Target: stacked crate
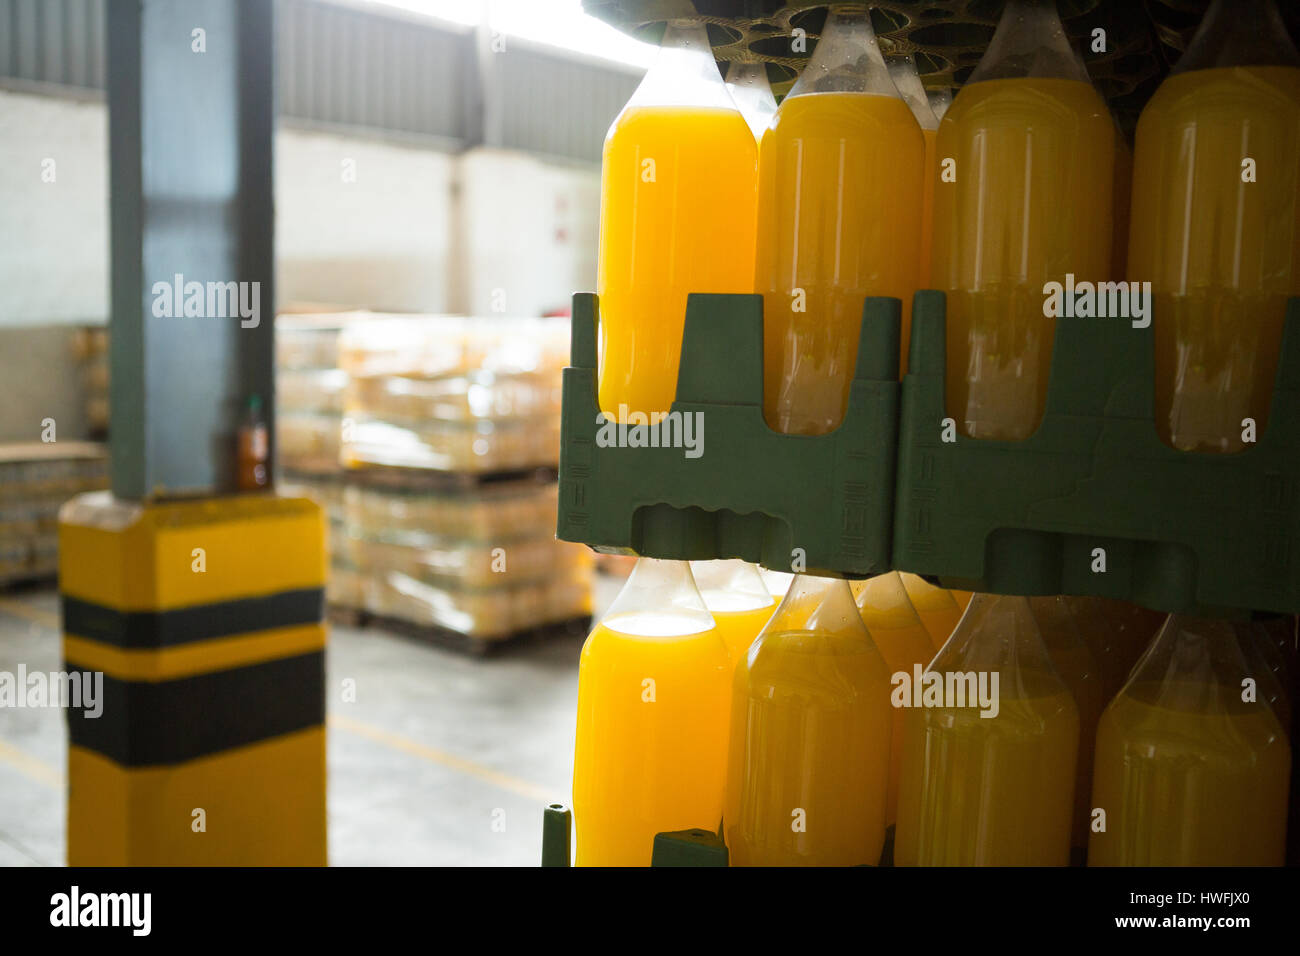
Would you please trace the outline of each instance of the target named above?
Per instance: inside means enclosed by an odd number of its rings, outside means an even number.
[[[365,313],[336,313],[328,314],[280,314],[276,321],[276,438],[281,494],[310,496],[324,507],[329,521],[329,542],[339,540],[343,523],[344,474],[340,461],[340,438],[343,427],[343,400],[348,374],[339,368],[339,337],[345,325],[364,319]],[[360,598],[355,581],[347,574],[331,574],[327,582],[327,600],[334,604],[355,606]]]
[[[58,573],[57,534],[58,512],[63,503],[77,494],[107,488],[107,464],[104,446],[96,443],[63,441],[0,444],[0,585],[33,580],[53,579]]]
[[[342,531],[334,547],[334,574],[356,587],[364,611],[438,634],[466,638],[478,645],[588,617],[590,613],[591,555],[587,548],[554,540],[561,372],[568,358],[568,323],[562,319],[377,318],[349,326],[339,340],[340,366],[347,375],[341,455],[348,474]]]

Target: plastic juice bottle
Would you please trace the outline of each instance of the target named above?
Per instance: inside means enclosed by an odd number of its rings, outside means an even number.
[[[691,561],[691,568],[704,603],[715,620],[718,631],[729,651],[729,675],[772,615],[777,604],[755,565],[739,560]]]
[[[732,62],[728,68],[726,79],[726,85],[735,103],[751,130],[756,141],[760,141],[777,109],[777,105],[771,90],[765,65],[761,63]]]
[[[923,670],[935,654],[930,637],[908,597],[898,572],[890,572],[851,585],[862,619],[885,661],[892,680],[896,674],[905,673],[910,681],[917,665]],[[889,785],[886,804],[886,824],[892,825],[896,823],[905,708],[891,707],[891,722]]]
[[[1209,865],[1279,865],[1283,864],[1291,754],[1288,740],[1272,709],[1262,698],[1244,701],[1243,678],[1252,675],[1231,623],[1173,615],[1144,655],[1127,684],[1104,711],[1097,735],[1092,804],[1105,812],[1105,831],[1091,833],[1088,865],[1176,866]]]
[[[675,394],[688,292],[752,293],[757,151],[752,133],[731,98],[713,60],[703,24],[673,20],[668,24],[658,58],[608,131],[603,151],[598,277],[600,349],[599,400],[602,411],[621,420],[620,407],[647,414],[668,411]]]
[[[727,746],[729,678],[727,649],[697,590],[687,563],[640,558],[622,591],[586,641],[580,659],[573,793],[578,865],[649,865],[655,833],[689,828],[716,829],[721,819]]]
[[[1289,677],[1285,661],[1273,638],[1270,626],[1271,622],[1257,621],[1237,627],[1237,632],[1240,646],[1250,672],[1257,680],[1257,695],[1266,700],[1277,717],[1281,727],[1289,739],[1292,716],[1289,688]]]
[[[900,576],[908,597],[929,634],[935,651],[942,648],[962,617],[964,610],[950,591],[932,585],[917,575],[903,572]]]
[[[846,581],[798,575],[784,601],[735,670],[724,832],[733,865],[850,865],[878,863],[884,842],[890,730],[889,680],[886,665],[864,626]]]
[[[1300,61],[1272,0],[1215,0],[1182,58],[1148,103],[1138,122],[1135,153],[1128,279],[1152,281],[1154,307],[1156,427],[1163,441],[1178,449],[1205,452],[1242,451],[1244,419],[1253,418],[1261,434],[1268,419],[1287,297],[1300,293]]]
[[[778,604],[787,594],[795,575],[789,572],[775,571],[765,568],[760,568],[760,573],[774,599]]]
[[[906,716],[895,856],[896,865],[1066,865],[1069,860],[1079,724],[1077,710],[1068,688],[1053,667],[1025,598],[975,595],[959,627],[927,670],[952,688],[934,706],[910,707]],[[981,703],[995,702],[996,714],[992,706],[957,706],[956,691],[977,689],[981,674],[985,682]]]
[[[833,5],[812,58],[789,95],[783,101],[761,143],[759,166],[759,220],[754,290],[764,295],[764,415],[770,427],[784,433],[821,434],[834,430],[842,421],[855,369],[865,296],[887,295],[902,298],[905,328],[917,283],[921,236],[916,198],[922,194],[925,143],[914,117],[898,95],[881,56],[865,5]]]
[[[941,165],[951,159],[956,166],[935,185],[932,269],[934,287],[947,292],[947,409],[963,435],[1015,441],[1029,437],[1038,426],[1045,403],[1056,321],[1045,313],[1047,282],[1104,281],[1110,278],[1113,201],[1114,125],[1103,101],[1090,84],[1086,69],[1070,48],[1052,0],[1008,0],[988,50],[940,123],[936,150]]]
[[[934,112],[921,82],[913,54],[896,54],[886,58],[889,72],[900,95],[911,110],[921,129],[925,146],[921,211],[921,265],[918,277],[918,288],[929,288],[930,282],[934,189],[937,176],[936,142],[939,119]],[[906,371],[910,329],[904,329],[901,370]]]
[[[1097,725],[1105,705],[1098,665],[1080,633],[1077,622],[1068,603],[1062,596],[1028,598],[1029,603],[1053,666],[1069,690],[1078,710],[1079,722],[1079,745],[1077,751],[1075,781],[1075,801],[1071,842],[1072,849],[1085,854],[1088,844],[1090,823],[1093,756]]]
[[[947,88],[935,90],[927,90],[927,98],[935,117],[941,121],[951,104],[953,99],[953,95],[951,90]]]

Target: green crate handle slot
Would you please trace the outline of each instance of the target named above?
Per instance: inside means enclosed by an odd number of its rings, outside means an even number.
[[[942,292],[922,291],[915,296],[909,368],[902,387],[893,566],[932,577],[948,586],[993,593],[1094,595],[1126,599],[1159,610],[1211,613],[1243,608],[1290,613],[1300,611],[1300,460],[1300,299],[1290,299],[1268,425],[1253,448],[1231,456],[1181,452],[1165,446],[1156,433],[1153,411],[1153,325],[1135,329],[1127,319],[1058,318],[1044,418],[1036,432],[1022,442],[968,439],[940,441],[945,408],[945,298]],[[1106,573],[1092,572],[1094,548],[1105,548]]]
[[[809,573],[857,577],[889,570],[899,393],[897,377],[901,309],[898,299],[867,298],[864,303],[860,346],[845,419],[835,432],[819,436],[782,435],[768,428],[762,413],[763,349],[762,297],[757,295],[691,294],[688,298],[674,411],[702,417],[703,455],[688,459],[682,448],[604,447],[598,442],[596,360],[598,304],[594,293],[574,295],[570,367],[564,370],[557,537],[587,544],[599,551],[675,559],[738,558],[789,571],[793,549],[802,548]]]

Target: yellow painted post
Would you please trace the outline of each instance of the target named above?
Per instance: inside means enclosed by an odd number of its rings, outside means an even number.
[[[65,669],[103,674],[102,714],[69,707],[67,863],[74,866],[169,865],[322,865],[326,864],[323,591],[326,571],[325,522],[320,508],[310,500],[262,495],[145,504],[121,501],[104,492],[78,496],[60,514],[59,547]]]

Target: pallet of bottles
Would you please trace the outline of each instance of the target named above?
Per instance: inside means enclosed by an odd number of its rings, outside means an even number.
[[[553,470],[539,469],[502,474],[480,475],[373,466],[349,471],[343,492],[341,521],[331,545],[331,574],[326,598],[354,621],[393,627],[406,634],[421,634],[439,645],[481,652],[540,636],[567,633],[577,621],[590,621],[593,554],[585,547],[555,540],[553,530],[557,494]]]
[[[1153,415],[1153,334],[1127,320],[1059,317],[1042,422],[1021,440],[969,439],[945,412],[945,296],[921,291],[914,301],[910,365],[899,392],[894,365],[870,356],[895,356],[898,303],[867,299],[857,369],[843,424],[826,436],[780,435],[767,426],[762,416],[761,303],[755,296],[692,295],[688,304],[676,401],[659,426],[623,426],[597,415],[594,296],[574,296],[573,362],[565,372],[558,535],[603,551],[682,560],[738,558],[786,571],[796,557],[809,572],[854,578],[895,568],[933,577],[948,586],[989,593],[1089,595],[1125,599],[1165,612],[1241,608],[1282,613],[1300,611],[1300,562],[1290,556],[1300,532],[1294,497],[1300,477],[1300,298],[1291,299],[1266,428],[1253,429],[1246,452],[1215,456],[1170,448],[1159,439]]]
[[[64,502],[81,493],[106,488],[108,483],[106,453],[103,445],[90,442],[61,441],[0,444],[0,586],[52,580],[58,573],[57,531],[58,513]]]

